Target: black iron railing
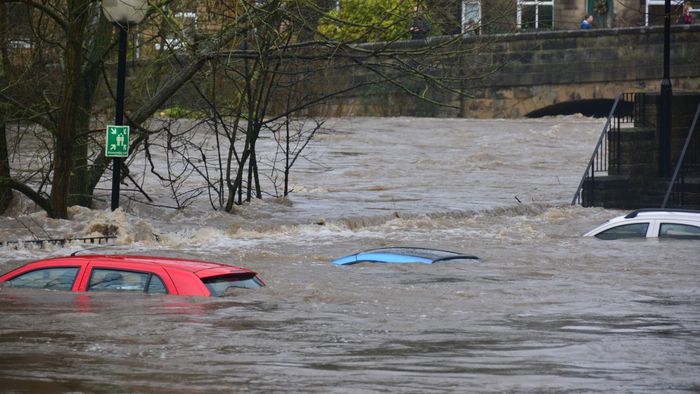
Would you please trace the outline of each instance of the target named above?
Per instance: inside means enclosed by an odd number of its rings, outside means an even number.
[[[75,242],[80,243],[100,244],[109,242],[111,240],[116,239],[116,236],[95,236],[91,237],[61,238],[27,240],[7,241],[0,241],[0,247],[14,246],[15,247],[33,245],[42,248],[47,245],[55,245],[64,246],[67,244]]]
[[[674,207],[682,207],[685,205],[686,183],[686,175],[691,172],[698,174],[700,167],[700,161],[698,155],[698,148],[696,150],[697,138],[694,138],[695,134],[695,130],[700,116],[700,103],[697,108],[687,136],[684,144],[679,156],[676,166],[665,195],[661,208]],[[687,155],[690,149],[690,155]]]
[[[620,93],[616,98],[610,111],[609,115],[576,191],[571,204],[590,205],[595,199],[595,179],[603,173],[607,174],[619,174],[621,158],[621,128],[628,125],[643,125],[645,118],[643,93]]]

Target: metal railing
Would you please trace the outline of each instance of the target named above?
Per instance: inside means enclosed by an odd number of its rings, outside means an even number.
[[[100,244],[109,242],[109,241],[117,238],[114,236],[109,236],[96,236],[88,237],[64,238],[38,239],[32,240],[1,241],[0,242],[0,247],[6,247],[11,246],[18,247],[28,245],[33,245],[42,248],[47,245],[53,245],[64,246],[67,244],[75,242],[81,243]]]
[[[643,99],[643,93],[620,93],[616,98],[610,111],[609,115],[597,142],[592,155],[584,172],[572,201],[571,205],[590,203],[594,201],[595,193],[595,183],[596,175],[603,173],[619,173],[621,158],[621,127],[626,124],[643,125],[645,117]],[[584,195],[584,186],[587,182]]]
[[[681,207],[685,204],[686,182],[686,175],[688,171],[694,169],[696,170],[700,168],[700,161],[698,157],[698,149],[694,149],[697,141],[693,139],[697,123],[700,116],[700,103],[697,108],[687,136],[677,162],[676,166],[665,195],[661,208],[666,208],[670,203],[670,207]],[[686,155],[691,144],[694,148],[691,151],[691,155],[686,161]]]

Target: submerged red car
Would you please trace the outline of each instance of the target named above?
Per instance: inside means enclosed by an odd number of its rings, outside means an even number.
[[[266,286],[254,270],[216,263],[183,259],[160,257],[116,255],[86,255],[55,258],[32,262],[0,276],[0,282],[3,286],[63,290],[78,292],[111,291],[123,291],[192,296],[222,296],[231,288],[258,288]]]

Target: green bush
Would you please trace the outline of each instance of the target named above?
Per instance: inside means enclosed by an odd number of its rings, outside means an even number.
[[[183,118],[190,119],[202,119],[206,117],[206,115],[203,111],[199,111],[186,108],[179,106],[175,106],[164,109],[160,114],[161,116],[170,118],[179,119]]]
[[[417,5],[415,1],[402,0],[341,0],[339,10],[332,10],[319,21],[318,31],[322,35],[330,39],[341,41],[358,41],[362,42],[383,41],[390,41],[410,38],[408,33],[413,17],[413,7]]]

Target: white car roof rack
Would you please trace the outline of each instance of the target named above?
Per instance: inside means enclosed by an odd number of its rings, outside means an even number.
[[[673,209],[651,208],[645,208],[643,209],[639,209],[629,213],[624,218],[628,219],[637,217],[639,213],[652,213],[656,212],[661,213],[670,212],[687,213],[696,214],[700,214],[700,211],[695,210],[681,209]]]

